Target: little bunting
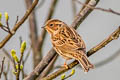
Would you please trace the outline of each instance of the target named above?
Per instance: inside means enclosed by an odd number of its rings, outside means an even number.
[[[65,23],[57,19],[51,19],[53,20],[48,20],[45,25],[45,27],[44,27],[51,36],[51,41],[53,45],[53,47],[57,53],[61,56],[66,60],[64,64],[64,66],[68,67],[67,66],[66,61],[72,59],[78,60],[82,67],[84,71],[84,72],[88,72],[90,68],[94,68],[94,67],[89,61],[86,55],[86,48],[85,44],[80,35],[76,32],[74,28],[70,27]]]

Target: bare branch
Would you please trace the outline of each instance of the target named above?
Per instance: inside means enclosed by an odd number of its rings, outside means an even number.
[[[71,25],[71,27],[72,27],[76,29],[83,21],[91,12],[93,10],[87,7],[83,7],[81,11],[80,9],[80,11],[76,16]],[[91,0],[87,2],[88,4],[89,5],[96,6],[99,1],[100,0]]]
[[[15,62],[8,52],[4,47],[2,50],[9,60],[11,61],[15,71],[16,71],[16,69],[15,64],[16,66]]]
[[[39,0],[34,0],[31,7],[28,9],[22,19],[15,25],[14,26],[12,30],[12,34],[8,34],[0,43],[0,48],[2,48],[9,40],[15,33],[17,30],[25,21],[33,10],[37,4]]]
[[[18,66],[16,77],[16,80],[19,80],[20,73],[21,69],[20,68],[23,57],[23,54],[25,53],[21,53],[20,59],[21,60],[17,62]]]
[[[20,47],[21,47],[22,41],[23,41],[21,35],[19,38],[20,43]]]
[[[31,51],[31,47],[30,47],[25,58],[23,62],[25,63],[27,60],[29,56]]]
[[[18,22],[19,18],[19,16],[16,17],[16,18],[15,26]]]
[[[3,72],[4,63],[5,59],[5,57],[3,57],[1,68],[0,77],[1,80],[1,76]]]
[[[41,0],[41,1],[35,9],[36,10],[41,8],[45,2],[45,0]]]
[[[53,68],[53,66],[58,56],[59,55],[55,55],[55,56],[52,60],[44,70],[40,75],[40,76],[39,80],[40,80],[44,77],[48,75],[48,74]]]
[[[9,24],[7,22],[7,26],[3,25],[0,25],[0,28],[6,32],[10,34],[12,34],[9,27]]]
[[[29,24],[30,34],[30,38],[33,52],[34,66],[35,67],[38,63],[38,61],[39,63],[41,59],[41,55],[38,53],[40,53],[37,49],[37,43],[38,39],[37,41],[38,37],[37,26],[36,19],[35,10],[30,14],[29,19]],[[26,8],[29,8],[31,5],[33,0],[25,0],[26,6]]]
[[[91,49],[87,52],[87,56],[89,56],[96,52],[102,48],[106,46],[104,45],[106,45],[113,40],[117,39],[119,37],[120,31],[120,27],[119,25],[118,29],[117,29],[107,38],[97,45]]]
[[[113,10],[111,8],[107,9],[102,8],[98,7],[94,7],[91,5],[82,3],[80,0],[73,0],[76,1],[82,5],[92,9],[100,10],[103,11],[115,14],[120,16],[120,13]]]
[[[73,17],[77,16],[76,15],[76,11],[77,11],[75,2],[72,0],[72,7]]]
[[[53,48],[48,52],[48,53],[41,61],[33,71],[23,80],[33,80],[37,78],[40,74],[41,72],[42,74],[42,72],[48,65],[57,54],[55,52]]]
[[[24,65],[28,59],[29,56],[31,51],[31,47],[30,47],[25,58],[22,62],[23,67],[24,66],[22,70],[22,79],[25,79],[23,78],[27,76],[27,73],[26,75],[24,69],[25,65]]]
[[[8,77],[7,77],[10,67],[10,61],[8,61],[7,68],[7,70],[5,71],[3,71],[3,73],[5,80],[8,80]]]

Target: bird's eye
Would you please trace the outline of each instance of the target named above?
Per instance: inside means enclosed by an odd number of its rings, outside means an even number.
[[[48,25],[51,27],[54,25],[52,24]]]
[[[59,24],[60,28],[62,24]]]

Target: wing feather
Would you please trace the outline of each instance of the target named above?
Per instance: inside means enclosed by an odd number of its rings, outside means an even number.
[[[86,49],[84,41],[83,41],[78,33],[72,28],[65,26],[64,28],[63,26],[59,32],[59,36],[58,34],[53,36],[52,35],[52,40],[53,46],[58,47],[60,48],[58,49],[62,49],[60,50],[65,49],[67,51],[74,51],[79,50],[77,51],[81,50],[85,50]]]

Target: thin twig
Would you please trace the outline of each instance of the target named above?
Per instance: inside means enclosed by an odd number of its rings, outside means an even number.
[[[15,24],[16,25],[19,19],[19,16],[17,16]]]
[[[13,66],[15,71],[17,71],[16,68],[15,64],[16,66],[15,62],[8,52],[4,47],[2,50],[7,57],[11,62]]]
[[[35,9],[36,10],[41,8],[45,2],[45,0],[41,0],[41,1]]]
[[[73,17],[75,17],[77,9],[76,6],[75,2],[72,0],[72,7]]]
[[[4,63],[5,59],[5,57],[3,57],[1,68],[0,77],[1,80],[1,76],[3,72]]]
[[[92,9],[100,10],[103,11],[115,14],[120,16],[120,13],[113,10],[111,8],[107,9],[102,8],[98,7],[94,7],[90,5],[82,3],[80,0],[73,0],[76,1],[82,5]]]
[[[8,34],[0,43],[0,48],[2,48],[9,40],[15,33],[17,30],[25,21],[33,10],[37,4],[39,0],[34,0],[31,7],[28,9],[22,19],[15,25],[14,26],[11,32],[12,32],[12,34]]]
[[[6,26],[2,25],[1,27],[0,25],[0,28],[6,32],[8,32],[9,34],[9,32]]]
[[[31,51],[31,47],[30,47],[24,60],[23,61],[25,64],[29,56]]]
[[[113,40],[117,39],[119,37],[120,33],[120,27],[114,31],[109,37],[104,40],[99,44],[94,47],[87,52],[87,56],[89,57],[90,56],[99,50],[104,47]],[[59,70],[49,75],[42,79],[43,80],[50,80],[57,77],[59,75],[71,69],[77,65],[78,64],[80,63],[76,60],[74,61],[68,65],[68,69],[64,68],[60,68]]]
[[[90,0],[86,0],[84,4],[88,4]],[[81,9],[81,11],[87,6],[85,6],[83,5]],[[73,0],[72,0],[72,1],[76,2]]]
[[[87,7],[83,7],[85,8],[81,8],[83,9],[81,10],[80,11],[76,16],[71,25],[71,27],[75,28],[76,30],[77,28],[83,21],[93,10]],[[99,1],[100,0],[90,0],[89,2],[88,0],[88,5],[96,6]]]
[[[23,58],[23,54],[25,53],[21,53],[20,60],[18,63],[18,67],[16,76],[16,80],[19,80],[20,70],[21,72],[20,66]]]
[[[8,80],[8,77],[7,77],[10,67],[10,62],[9,60],[7,66],[8,64],[7,69],[6,71],[3,71],[3,73],[5,80]]]
[[[20,43],[20,47],[21,47],[22,41],[23,41],[21,35],[19,38]]]
[[[106,46],[104,45],[106,45],[113,40],[117,39],[119,37],[120,31],[120,27],[119,25],[118,29],[117,29],[107,38],[97,45],[88,51],[87,54],[88,57],[102,48]]]
[[[27,76],[27,73],[26,75],[24,69],[25,65],[24,65],[28,59],[29,56],[31,51],[31,47],[30,47],[25,58],[22,62],[23,67],[24,66],[22,70],[22,79],[25,79],[23,78]]]
[[[13,34],[12,33],[10,29],[8,20],[7,19],[6,24],[8,26],[6,26],[9,34]]]

